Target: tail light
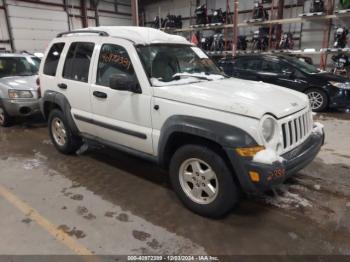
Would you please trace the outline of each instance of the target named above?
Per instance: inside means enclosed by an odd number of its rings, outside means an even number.
[[[37,90],[38,94],[38,98],[41,98],[41,90],[40,83],[40,79],[39,76],[36,80],[36,82],[38,89]]]

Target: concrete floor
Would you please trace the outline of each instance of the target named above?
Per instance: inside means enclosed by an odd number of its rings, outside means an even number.
[[[175,254],[179,255],[198,254],[225,255],[236,254],[350,254],[350,138],[350,115],[331,113],[314,117],[324,124],[327,133],[326,144],[314,162],[275,192],[259,198],[243,199],[240,205],[225,218],[220,220],[211,220],[195,215],[183,207],[169,187],[167,175],[151,163],[107,149],[98,149],[90,150],[79,156],[65,156],[58,153],[50,142],[45,124],[34,121],[16,125],[10,128],[0,128],[0,230],[2,239],[0,243],[0,254]]]

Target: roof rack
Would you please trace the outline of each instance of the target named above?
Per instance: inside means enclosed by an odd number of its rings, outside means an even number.
[[[73,30],[75,31],[70,31],[64,32],[57,34],[57,37],[62,37],[64,35],[76,33],[88,33],[92,34],[90,33],[98,34],[100,36],[109,36],[109,34],[107,32],[98,30]]]

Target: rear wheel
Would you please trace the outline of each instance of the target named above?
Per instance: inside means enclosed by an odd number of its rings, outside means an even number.
[[[317,89],[310,89],[305,93],[307,94],[310,101],[311,107],[312,110],[316,112],[320,112],[325,110],[327,108],[328,104],[328,99],[327,95],[324,91]]]
[[[1,105],[0,108],[0,126],[4,127],[8,127],[12,123],[12,119],[7,113],[5,109]]]
[[[220,217],[228,213],[239,200],[239,189],[234,181],[230,171],[222,157],[217,153],[209,148],[197,145],[185,145],[178,149],[172,158],[170,165],[170,177],[173,188],[184,205],[194,212],[201,215],[215,218]]]
[[[57,150],[65,154],[71,154],[78,150],[82,143],[81,138],[73,134],[62,112],[57,109],[55,109],[50,112],[48,123],[50,136],[53,143]]]

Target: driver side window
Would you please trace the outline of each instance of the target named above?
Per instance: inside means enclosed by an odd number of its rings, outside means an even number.
[[[126,49],[120,46],[112,44],[104,44],[101,49],[99,57],[97,72],[96,84],[103,86],[110,87],[110,80],[112,76],[119,75],[126,75],[136,81],[136,77],[133,66],[130,59]]]
[[[296,68],[285,63],[282,63],[281,66],[281,70],[282,74],[284,72],[288,72],[292,73],[291,77],[296,78],[304,78],[304,75]]]

